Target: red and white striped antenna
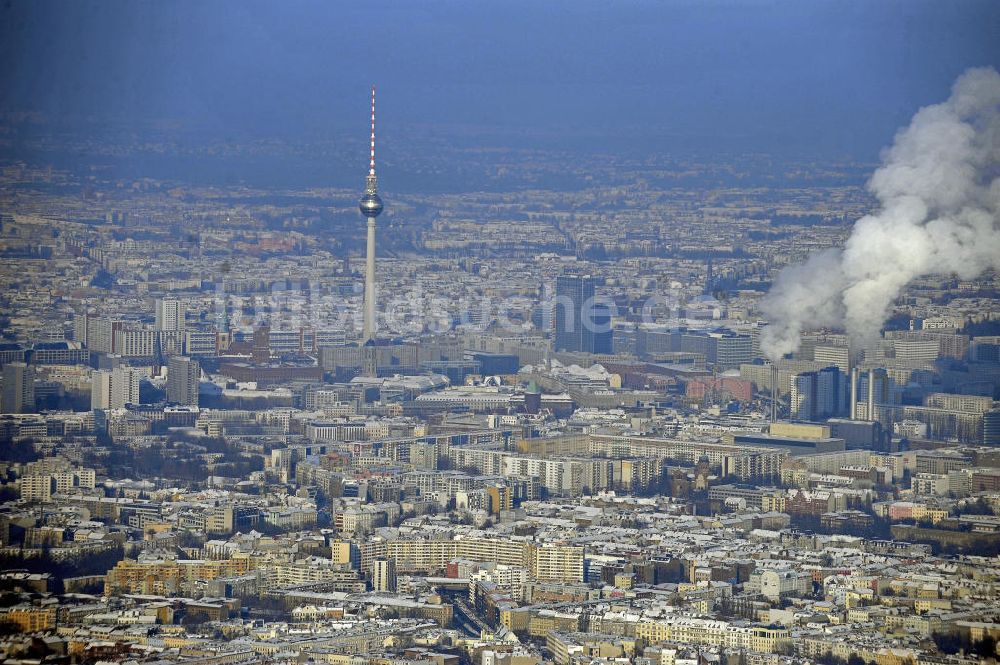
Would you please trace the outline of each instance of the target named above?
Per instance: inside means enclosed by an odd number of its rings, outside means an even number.
[[[375,176],[375,87],[373,84],[372,89],[371,112],[371,132],[370,155],[370,169],[369,176]]]

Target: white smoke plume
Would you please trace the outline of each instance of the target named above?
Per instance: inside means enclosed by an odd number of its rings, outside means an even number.
[[[802,330],[843,326],[852,339],[862,343],[877,338],[893,301],[910,281],[922,275],[952,275],[969,280],[989,269],[1000,269],[1000,75],[992,67],[971,69],[958,78],[947,101],[922,108],[883,155],[883,165],[875,172],[867,185],[880,202],[880,210],[857,221],[843,249],[827,250],[810,256],[805,263],[784,268],[761,304],[769,324],[762,332],[762,351],[773,360],[799,349]]]

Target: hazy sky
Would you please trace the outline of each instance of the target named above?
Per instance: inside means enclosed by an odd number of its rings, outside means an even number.
[[[0,109],[40,111],[62,120],[87,116],[96,122],[141,127],[153,120],[174,120],[221,135],[304,136],[358,132],[365,122],[368,84],[379,85],[379,119],[389,128],[433,125],[444,130],[457,125],[474,133],[539,135],[583,143],[630,136],[632,146],[670,138],[711,150],[729,147],[874,157],[919,106],[946,98],[953,79],[970,65],[1000,65],[1000,1],[980,1],[668,2],[570,0],[565,2],[402,1],[398,2],[117,2],[6,0],[0,4]]]

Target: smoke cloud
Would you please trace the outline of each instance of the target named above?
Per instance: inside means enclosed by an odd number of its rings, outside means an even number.
[[[890,307],[906,285],[918,276],[938,274],[970,279],[991,268],[1000,269],[1000,76],[994,68],[971,68],[956,80],[948,101],[922,108],[883,154],[883,165],[875,171],[867,186],[880,202],[880,210],[857,221],[844,247],[812,254],[805,263],[784,268],[761,304],[769,324],[762,332],[762,351],[773,360],[799,349],[802,330],[843,326],[854,341],[864,343],[878,337]]]

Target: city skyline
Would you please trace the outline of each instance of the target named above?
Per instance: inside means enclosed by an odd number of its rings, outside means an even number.
[[[304,665],[990,665],[1000,658],[1000,80],[995,33],[1000,5],[987,2],[764,0],[461,3],[151,2],[7,0],[0,7],[0,652],[10,665]]]

